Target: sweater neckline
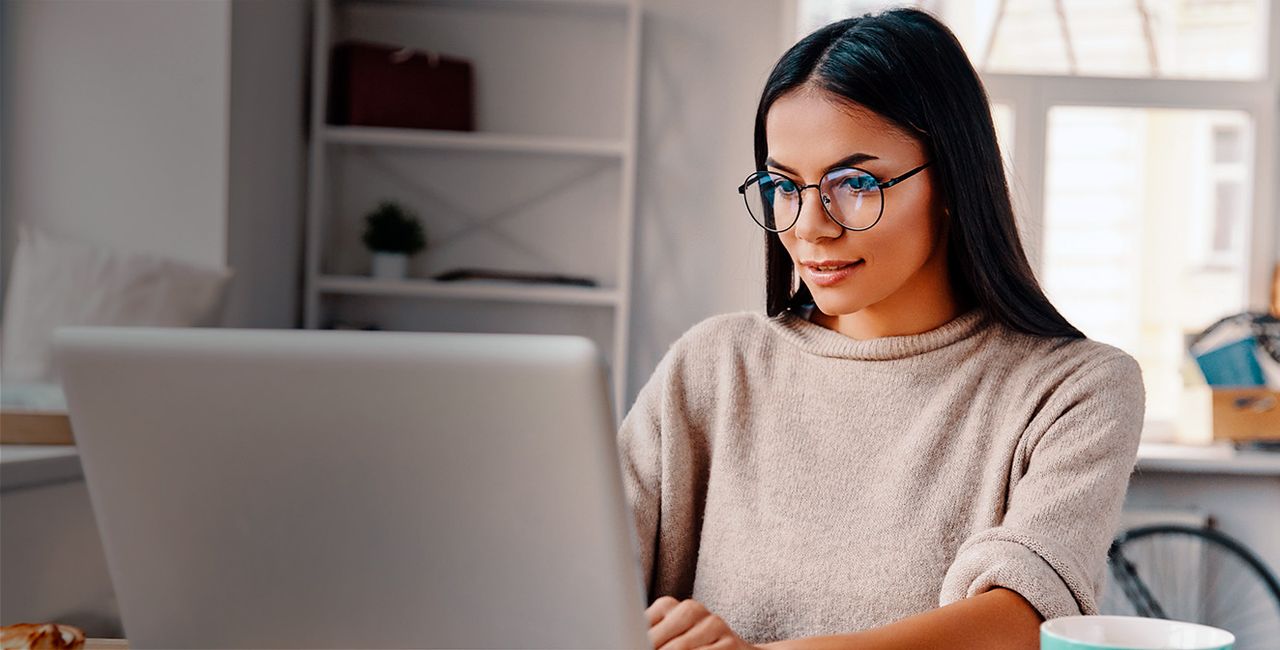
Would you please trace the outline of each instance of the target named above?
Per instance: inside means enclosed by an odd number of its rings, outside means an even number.
[[[804,350],[820,356],[857,360],[888,360],[901,359],[926,353],[956,343],[977,333],[988,321],[984,310],[979,306],[975,306],[935,329],[916,334],[882,337],[871,339],[856,339],[808,320],[801,314],[788,309],[767,319],[774,328],[785,339]]]

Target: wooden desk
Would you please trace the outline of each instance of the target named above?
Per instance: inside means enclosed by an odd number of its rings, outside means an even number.
[[[102,639],[88,638],[85,643],[84,650],[128,650],[129,646],[127,640],[123,639]]]
[[[70,445],[74,443],[69,417],[65,411],[41,411],[6,407],[0,410],[0,444],[35,445]]]

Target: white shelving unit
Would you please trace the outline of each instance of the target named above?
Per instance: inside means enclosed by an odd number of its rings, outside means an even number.
[[[595,156],[607,158],[620,158],[627,154],[628,142],[600,139],[528,136],[501,134],[380,128],[372,127],[346,127],[328,126],[323,131],[322,140],[329,144],[338,144],[433,149],[448,149],[505,153]]]
[[[620,295],[617,290],[596,288],[564,286],[523,286],[508,282],[473,281],[463,284],[430,280],[384,280],[355,276],[323,276],[316,282],[320,292],[335,294],[354,294],[456,299],[463,300],[490,300],[569,305],[585,305],[618,306]]]
[[[639,0],[315,0],[304,302],[305,326],[374,325],[384,329],[580,334],[596,340],[610,366],[616,419],[620,419],[626,388],[634,213],[641,12]],[[435,51],[472,60],[476,83],[476,132],[461,132],[330,125],[326,120],[331,45],[352,38]],[[410,280],[371,279],[359,235],[362,216],[383,198],[402,202],[423,216],[429,247],[413,261]],[[461,267],[564,274],[597,278],[595,287],[473,280],[444,282],[430,278],[441,271]]]

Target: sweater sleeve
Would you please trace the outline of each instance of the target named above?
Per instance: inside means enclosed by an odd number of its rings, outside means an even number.
[[[681,342],[677,342],[663,357],[620,425],[617,440],[625,496],[633,517],[636,554],[649,603],[664,594],[686,599],[692,593],[705,495],[707,455],[690,415],[697,407],[689,402]]]
[[[1145,412],[1145,396],[1140,368],[1131,356],[1122,354],[1085,368],[1067,379],[1046,398],[1043,409],[1026,432],[1022,445],[1023,473],[1010,487],[1005,514],[999,526],[980,531],[963,542],[945,576],[940,593],[940,606],[1001,587],[1020,593],[1046,619],[1071,615],[1097,613],[1095,599],[1104,575],[1107,550],[1116,531],[1127,485],[1135,460]]]

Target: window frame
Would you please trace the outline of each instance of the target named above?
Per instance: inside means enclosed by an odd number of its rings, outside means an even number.
[[[1048,114],[1053,107],[1065,106],[1213,110],[1240,111],[1248,116],[1254,127],[1253,166],[1249,226],[1246,230],[1249,257],[1246,301],[1250,309],[1265,310],[1269,302],[1271,276],[1280,253],[1276,223],[1276,187],[1280,182],[1277,154],[1280,148],[1276,125],[1280,118],[1280,84],[1273,64],[1264,79],[1252,81],[1114,78],[1008,74],[982,74],[991,102],[1010,106],[1013,116],[1013,148],[1008,153],[1015,171],[1010,183],[1027,253],[1038,275],[1043,272],[1043,232],[1044,228]],[[1280,34],[1280,11],[1270,11],[1269,19],[1276,34]],[[1280,39],[1270,38],[1269,46],[1273,62],[1280,54]]]

